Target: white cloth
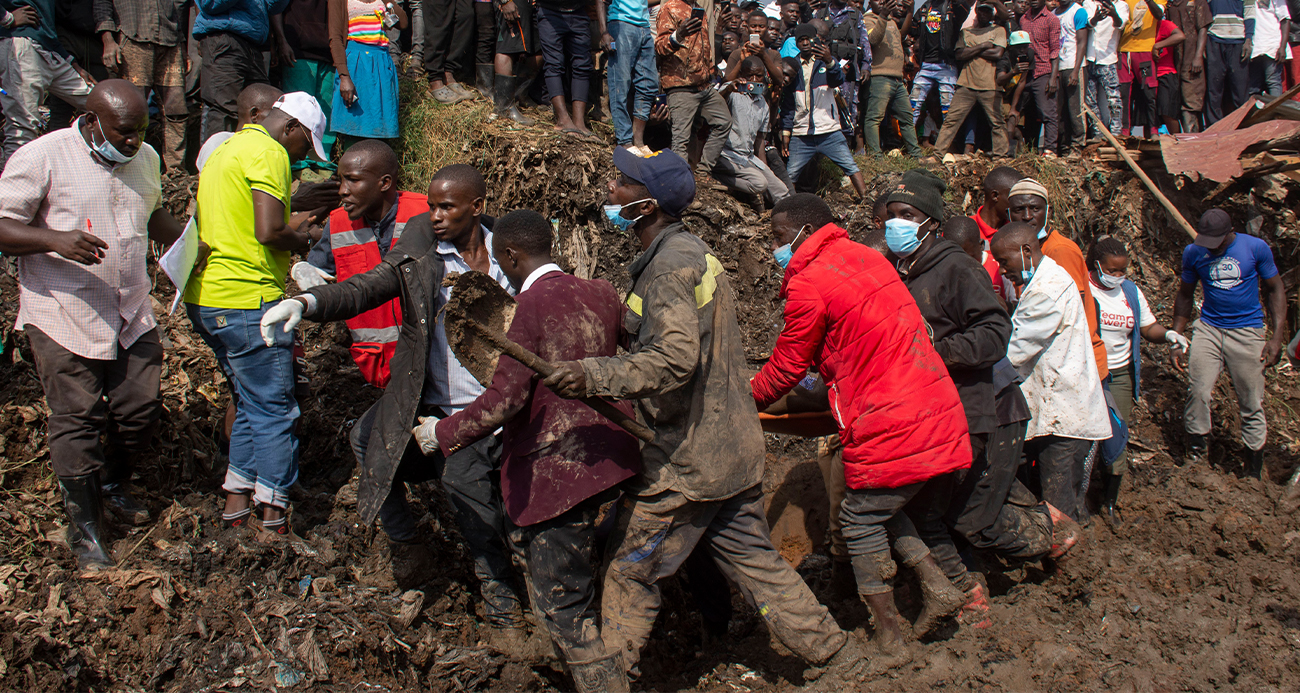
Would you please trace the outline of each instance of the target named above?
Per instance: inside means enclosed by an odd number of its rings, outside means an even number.
[[[1119,27],[1108,17],[1094,24],[1087,48],[1086,57],[1087,61],[1101,65],[1117,64],[1118,60],[1118,47],[1123,27],[1128,21],[1130,12],[1126,2],[1119,0],[1114,5],[1119,21]],[[1084,6],[1088,13],[1090,18],[1095,18],[1098,6],[1097,0],[1085,0]]]
[[[1089,440],[1103,440],[1111,437],[1110,423],[1099,376],[1094,360],[1089,328],[1078,289],[1069,273],[1045,255],[1028,285],[1024,289],[1012,318],[1013,329],[1008,349],[1007,357],[1024,379],[1021,389],[1032,415],[1026,434],[1026,440],[1047,435],[1054,435]]]
[[[552,272],[563,272],[562,268],[553,263],[548,263],[539,267],[529,274],[521,286],[519,293],[525,292],[539,279],[543,276]]]
[[[458,411],[474,401],[485,389],[459,361],[449,346],[443,321],[439,319],[431,335],[425,386],[423,396],[423,403],[439,406],[449,415]],[[439,241],[435,250],[443,260],[445,273],[474,271],[451,242]],[[484,244],[490,259],[489,275],[514,296],[513,291],[506,276],[492,255],[493,234],[484,227]],[[440,291],[440,309],[451,296],[451,287],[444,285]]]
[[[1271,57],[1275,56],[1281,44],[1280,22],[1291,17],[1286,0],[1259,0],[1256,4],[1254,36],[1252,42],[1252,58],[1264,55]]]
[[[1059,55],[1059,70],[1064,71],[1073,69],[1077,52],[1077,34],[1076,23],[1078,13],[1083,12],[1085,16],[1085,22],[1093,16],[1077,2],[1073,2],[1062,12],[1056,13],[1060,23],[1061,47]]]
[[[1100,328],[1100,335],[1106,348],[1109,370],[1114,371],[1127,367],[1131,361],[1132,351],[1131,339],[1134,320],[1133,310],[1126,299],[1121,288],[1109,289],[1101,286],[1090,278],[1091,293],[1098,305],[1098,317]],[[1141,318],[1140,328],[1154,324],[1156,320],[1141,289],[1137,288],[1139,311]]]
[[[233,132],[219,132],[210,136],[201,147],[196,158],[196,167],[200,173],[208,159],[217,148],[228,139],[236,133]]]

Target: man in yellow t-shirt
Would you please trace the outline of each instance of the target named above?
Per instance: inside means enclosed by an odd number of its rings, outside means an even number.
[[[213,248],[204,270],[190,279],[184,297],[193,327],[213,350],[237,397],[236,417],[231,435],[228,467],[223,488],[227,494],[223,517],[230,526],[242,526],[250,516],[253,501],[262,505],[263,540],[289,535],[286,519],[287,490],[297,480],[297,442],[293,432],[299,410],[294,394],[292,334],[280,333],[275,346],[267,347],[259,333],[263,310],[283,297],[291,252],[309,248],[310,238],[305,230],[306,213],[290,216],[290,164],[314,150],[317,157],[327,159],[321,143],[326,121],[317,100],[302,91],[283,95],[261,123],[247,125],[220,145],[210,156],[201,175],[197,195],[197,220],[200,239]]]
[[[1164,16],[1164,0],[1125,0],[1129,9],[1129,19],[1125,24],[1120,38],[1118,75],[1127,118],[1122,123],[1122,133],[1128,136],[1132,127],[1142,124],[1146,138],[1154,138],[1154,131],[1160,124],[1157,115],[1157,92],[1158,82],[1152,54],[1159,23]]]

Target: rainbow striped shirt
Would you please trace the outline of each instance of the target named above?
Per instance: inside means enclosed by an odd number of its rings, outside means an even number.
[[[384,5],[384,0],[347,0],[348,22],[347,40],[364,44],[382,47],[388,46],[388,39],[383,27]]]

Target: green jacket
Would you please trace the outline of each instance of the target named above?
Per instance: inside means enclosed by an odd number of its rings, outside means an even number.
[[[764,439],[749,385],[750,372],[745,359],[742,337],[736,318],[735,301],[725,270],[706,244],[678,222],[664,229],[647,250],[628,267],[634,285],[627,299],[624,327],[629,336],[628,355],[582,359],[590,394],[638,401],[642,420],[655,431],[655,440],[642,449],[643,473],[629,482],[629,490],[642,497],[673,490],[696,502],[727,499],[761,482],[765,455]]]

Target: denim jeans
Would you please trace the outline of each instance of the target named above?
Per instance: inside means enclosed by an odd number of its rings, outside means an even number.
[[[590,44],[589,21],[585,11],[563,11],[539,5],[535,9],[535,19],[544,60],[544,73],[548,99],[566,95],[565,85],[568,81],[568,101],[588,103],[591,77],[594,69]]]
[[[941,110],[945,117],[955,92],[958,72],[955,66],[945,63],[924,63],[914,79],[910,97],[912,107],[914,124],[922,123],[921,110],[931,89],[936,87],[939,89]]]
[[[1270,98],[1275,98],[1283,93],[1282,65],[1276,61],[1273,57],[1262,55],[1251,59],[1249,67],[1249,76],[1250,80],[1249,93],[1265,95]]]
[[[607,75],[610,107],[617,144],[624,145],[632,143],[632,119],[648,120],[654,100],[659,88],[659,81],[653,35],[649,27],[643,27],[620,21],[609,21],[607,27],[615,46],[607,68]]]
[[[1117,64],[1105,65],[1089,62],[1085,69],[1086,89],[1086,105],[1105,122],[1108,123],[1109,131],[1117,136],[1121,133],[1123,106],[1119,89]],[[1090,121],[1088,131],[1093,132],[1096,127],[1095,121]],[[1099,100],[1099,96],[1104,94],[1106,100]]]
[[[922,152],[918,144],[908,94],[903,80],[897,77],[881,76],[873,76],[870,80],[868,105],[864,121],[865,139],[868,151],[872,154],[878,155],[882,153],[880,141],[880,127],[885,118],[887,112],[895,116],[899,123],[902,137],[909,156],[920,157]]]
[[[274,330],[276,345],[268,348],[262,338],[259,320],[272,304],[264,303],[259,309],[225,309],[186,304],[188,315],[196,331],[211,349],[237,396],[236,415],[231,434],[228,468],[223,489],[232,493],[253,492],[254,502],[281,508],[288,506],[287,489],[298,480],[298,443],[294,430],[300,412],[294,393],[295,383],[292,333]]]
[[[821,153],[842,169],[846,175],[851,175],[859,171],[843,132],[837,131],[818,135],[791,136],[789,147],[789,159],[787,163],[787,172],[792,180],[797,180],[802,170],[817,153]]]

